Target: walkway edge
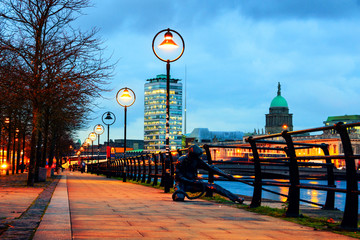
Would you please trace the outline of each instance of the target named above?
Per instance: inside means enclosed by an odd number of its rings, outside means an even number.
[[[71,239],[72,237],[71,231],[70,212],[68,197],[67,184],[66,175],[63,175],[58,184],[55,190],[49,205],[35,234],[33,239],[37,240],[58,239]]]

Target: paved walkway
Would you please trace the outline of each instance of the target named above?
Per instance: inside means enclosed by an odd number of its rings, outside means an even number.
[[[76,172],[67,172],[60,181],[47,210],[33,239],[283,239],[352,239],[344,236],[322,231],[314,231],[313,229],[278,219],[215,203],[199,200],[180,202],[173,202],[170,195],[160,190],[135,184],[127,183],[117,180],[89,174],[83,174]]]

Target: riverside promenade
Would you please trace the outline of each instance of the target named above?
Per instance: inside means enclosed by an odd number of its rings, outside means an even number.
[[[28,237],[20,233],[26,229],[26,221],[21,219],[30,211],[32,207],[28,208],[35,196],[41,194],[39,189],[29,188],[27,194],[11,189],[7,191],[0,190],[0,203],[7,199],[9,204],[0,206],[0,214],[7,214],[14,218],[12,225],[0,234],[0,239],[111,239],[283,239],[354,239],[328,232],[319,231],[279,219],[261,215],[222,204],[199,200],[180,202],[172,202],[171,194],[165,193],[161,190],[121,181],[91,174],[76,172],[65,172],[48,187],[51,193],[51,187],[57,184],[45,213],[35,233]],[[36,210],[34,216],[36,223]]]

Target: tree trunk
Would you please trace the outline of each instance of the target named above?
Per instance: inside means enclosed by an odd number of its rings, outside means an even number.
[[[33,186],[34,184],[35,179],[36,159],[36,150],[37,140],[39,121],[40,116],[39,112],[39,108],[38,106],[34,104],[33,109],[33,116],[32,125],[33,127],[31,135],[30,152],[30,156],[29,169],[27,185],[29,186]]]

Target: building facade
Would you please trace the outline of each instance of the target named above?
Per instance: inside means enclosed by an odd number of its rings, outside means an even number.
[[[345,124],[355,123],[360,122],[360,115],[344,115],[342,116],[329,116],[326,121],[324,121],[325,126],[330,126],[334,125],[339,122],[343,122]],[[350,134],[360,134],[360,127],[358,126],[354,126],[356,127],[349,128],[348,130]],[[332,130],[326,130],[328,131],[324,131],[324,134],[332,135],[336,134],[336,131]]]
[[[279,82],[278,85],[278,90],[277,95],[272,101],[269,110],[269,114],[266,114],[266,120],[265,133],[268,134],[280,133],[284,130],[292,131],[293,129],[292,116],[289,112],[288,104],[285,98],[281,96],[281,86]]]
[[[146,84],[145,82],[144,93],[144,150],[152,152],[153,151],[165,151],[166,111],[166,74],[161,74],[156,76],[156,78],[148,79]],[[170,150],[181,148],[182,140],[182,84],[179,79],[170,78],[170,136],[169,134],[170,141]]]

